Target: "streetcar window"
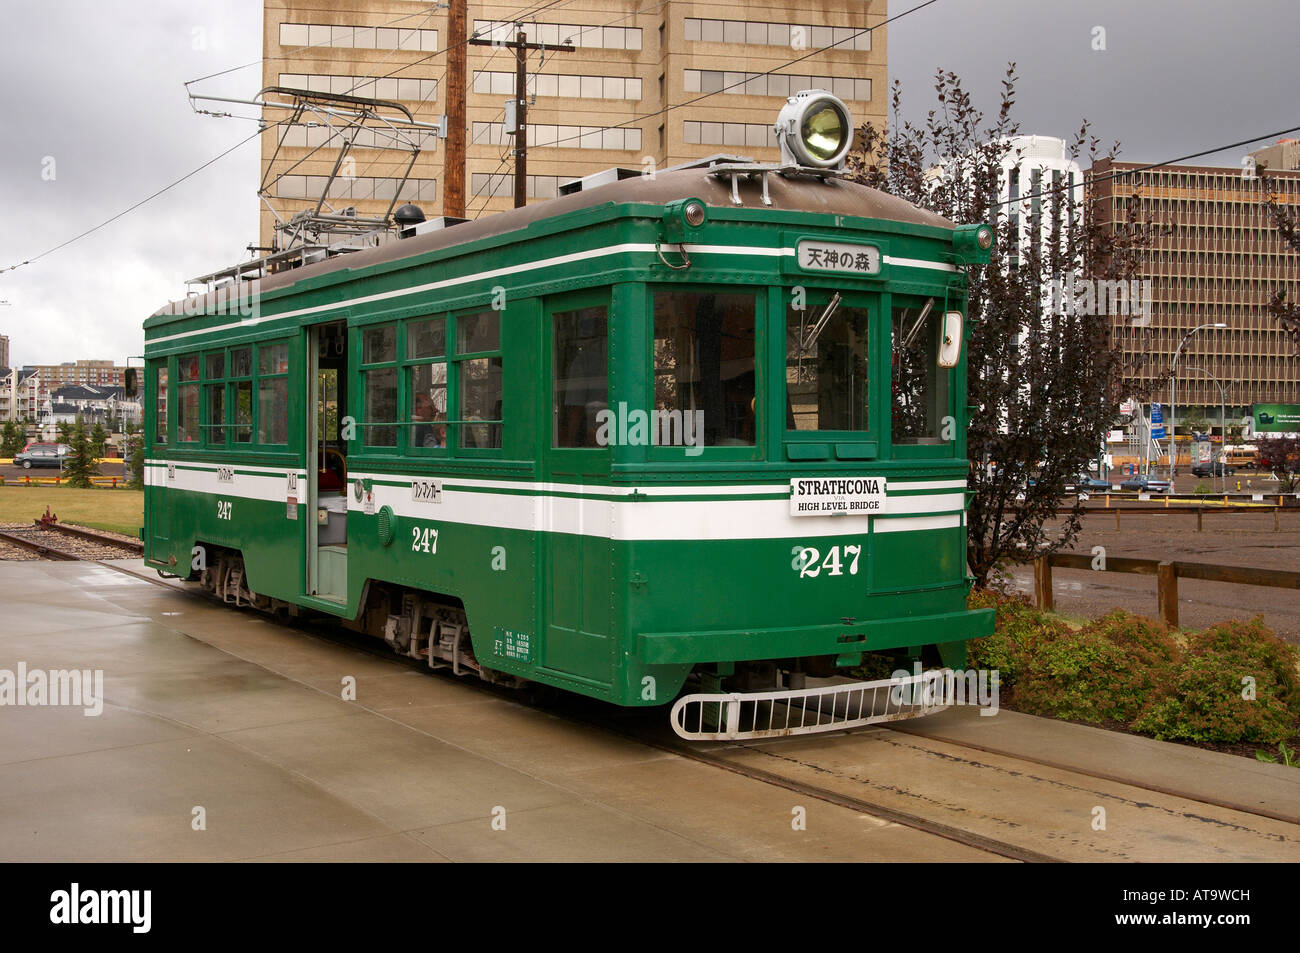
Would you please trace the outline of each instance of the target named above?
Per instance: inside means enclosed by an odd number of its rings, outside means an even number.
[[[500,351],[500,311],[487,311],[456,316],[456,353],[453,358],[456,367],[459,428],[457,437],[461,448],[501,448],[501,428],[503,397],[502,358],[498,355],[483,355],[483,352]]]
[[[499,350],[500,345],[499,322],[499,311],[476,313],[457,317],[457,354],[464,354]]]
[[[364,367],[363,372],[364,390],[362,432],[364,445],[370,447],[397,447],[398,381],[396,337],[397,331],[396,324],[363,329],[362,336],[363,365],[383,364],[388,366],[378,367]]]
[[[237,443],[252,443],[253,404],[252,397],[252,351],[250,347],[232,348],[229,354],[228,373],[231,380],[233,423],[233,440]]]
[[[674,416],[680,411],[683,422],[683,443],[697,443],[707,446],[755,446],[755,331],[756,299],[754,294],[727,292],[659,292],[654,295],[653,340],[654,382],[654,410]]]
[[[155,369],[156,381],[155,388],[156,402],[155,425],[155,444],[166,446],[167,442],[168,419],[167,415],[168,399],[167,387],[168,383],[168,371],[165,362]]]
[[[446,318],[440,318],[411,322],[406,327],[406,374],[407,406],[414,425],[409,428],[408,449],[439,449],[447,447],[447,366],[445,358],[446,344]]]
[[[272,445],[288,445],[288,375],[289,353],[287,342],[274,342],[258,345],[257,419],[258,443]]]
[[[597,414],[608,407],[608,337],[606,308],[602,306],[554,313],[553,356],[554,400],[553,446],[561,448],[597,447]]]
[[[786,318],[786,429],[802,431],[865,431],[869,429],[869,313],[867,308],[845,305],[839,293],[803,299],[804,309],[788,306]]]
[[[204,360],[204,386],[207,411],[206,410],[205,441],[209,446],[225,446],[225,407],[226,386],[225,378],[226,356],[224,351],[206,354]]]
[[[199,356],[195,354],[181,355],[177,360],[178,396],[179,412],[177,426],[177,443],[191,443],[198,442],[200,438]]]
[[[941,434],[942,418],[948,414],[950,371],[937,366],[945,310],[931,301],[911,307],[894,307],[892,314],[892,440],[895,445],[941,444],[945,442]]]
[[[277,377],[268,379],[259,379],[258,398],[258,442],[264,444],[287,445],[288,394],[287,377]]]

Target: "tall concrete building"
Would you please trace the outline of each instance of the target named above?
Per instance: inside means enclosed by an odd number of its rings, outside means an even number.
[[[817,3],[654,0],[567,0],[516,23],[527,5],[469,0],[467,30],[486,39],[513,39],[521,29],[532,43],[573,43],[574,52],[530,51],[527,60],[528,115],[527,194],[531,201],[552,198],[561,183],[612,167],[661,168],[717,153],[742,154],[767,162],[780,158],[770,128],[786,96],[802,88],[828,88],[847,102],[857,121],[884,122],[886,80],[886,0],[822,0]],[[446,47],[465,39],[450,36],[446,6],[402,0],[266,0],[263,84],[399,101],[418,121],[435,122],[448,111]],[[503,128],[506,103],[515,87],[515,54],[508,48],[472,45],[467,50],[465,206],[470,219],[513,206],[513,141]],[[311,153],[328,138],[326,128],[297,126],[267,129],[262,141],[262,171],[269,186],[262,211],[260,242],[270,248],[276,221],[315,205],[337,156],[337,140]],[[380,216],[388,209],[410,155],[373,148],[377,140],[364,134],[327,200],[326,210],[353,207],[359,216]],[[429,218],[442,214],[445,140],[423,135],[422,149],[398,198],[418,204]],[[266,111],[268,121],[282,120],[286,114]]]
[[[123,385],[125,367],[116,365],[110,360],[83,360],[58,364],[32,365],[24,367],[24,371],[31,372],[41,379],[43,386],[52,391],[61,386],[73,384],[115,386],[119,387]]]
[[[8,335],[0,335],[0,368],[6,368],[10,366],[10,341]]]
[[[1202,325],[1224,322],[1226,329],[1205,328],[1188,339],[1178,360],[1177,409],[1204,408],[1212,421],[1218,421],[1221,395],[1211,376],[1226,388],[1229,421],[1239,420],[1252,403],[1300,403],[1300,358],[1266,308],[1275,291],[1285,289],[1290,300],[1300,297],[1300,256],[1281,240],[1262,203],[1270,192],[1295,211],[1300,211],[1300,172],[1264,170],[1252,175],[1248,164],[1231,168],[1176,165],[1142,169],[1136,164],[1104,161],[1089,169],[1090,196],[1101,221],[1110,226],[1125,219],[1127,200],[1136,195],[1140,214],[1172,229],[1145,252],[1138,279],[1151,281],[1150,326],[1121,314],[1112,318],[1116,339],[1141,380],[1152,387],[1152,400],[1168,398],[1167,376],[1184,335]]]

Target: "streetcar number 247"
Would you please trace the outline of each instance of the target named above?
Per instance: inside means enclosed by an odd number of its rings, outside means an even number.
[[[412,551],[426,553],[437,554],[438,529],[429,527],[412,527]]]
[[[217,519],[228,520],[232,519],[232,502],[227,500],[217,500]]]
[[[824,569],[830,577],[843,575],[846,567],[849,575],[857,575],[859,568],[859,561],[862,548],[860,544],[833,545],[823,558],[819,548],[799,545],[792,548],[792,569],[798,572],[800,578],[809,577],[817,577]]]

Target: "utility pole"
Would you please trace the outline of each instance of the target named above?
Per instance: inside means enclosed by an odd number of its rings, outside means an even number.
[[[572,44],[556,44],[530,43],[522,29],[522,24],[516,24],[518,28],[515,41],[503,41],[474,37],[469,39],[469,44],[474,45],[513,49],[516,57],[516,75],[514,95],[515,105],[514,153],[515,161],[514,206],[518,208],[526,205],[527,145],[527,115],[526,58],[528,50],[571,52],[575,50]]]
[[[465,41],[467,37],[467,0],[449,0],[449,34],[447,70],[447,108],[446,153],[444,163],[444,190],[443,215],[464,218],[465,210],[467,48]]]

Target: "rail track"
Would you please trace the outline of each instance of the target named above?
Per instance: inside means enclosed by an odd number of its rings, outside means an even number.
[[[142,555],[143,545],[129,540],[84,528],[37,520],[31,525],[11,525],[0,528],[0,542],[17,548],[38,558],[70,561],[127,558]]]
[[[733,743],[689,744],[673,736],[660,710],[614,709],[593,700],[544,690],[536,695],[459,678],[456,682],[476,691],[671,754],[789,791],[805,799],[820,801],[969,847],[996,858],[1025,863],[1064,863],[1080,859],[1078,847],[1047,853],[1025,844],[946,821],[845,789],[858,780],[804,753],[796,756],[777,746]],[[1044,768],[1063,774],[1043,783],[1068,788],[1122,785],[1134,805],[1163,814],[1166,822],[1239,830],[1243,837],[1293,844],[1300,857],[1300,817],[1211,799],[1196,793],[1144,782],[1137,778],[1089,770],[1049,758],[1040,759],[990,747],[957,741],[929,730],[920,721],[881,726],[865,731],[825,735],[828,749],[835,741],[869,741],[874,737],[895,748],[913,745],[908,736],[934,742],[945,750],[921,752],[970,771],[993,770],[1020,777],[1040,777]],[[321,627],[308,617],[280,622],[323,641],[346,646],[391,663],[428,672],[424,663],[393,654],[370,639],[345,629]],[[179,588],[172,582],[135,575],[119,566],[101,565],[168,589]],[[1068,842],[1057,831],[1028,835],[1047,844]],[[770,755],[764,768],[752,763],[754,754]],[[1149,803],[1163,798],[1189,802],[1173,806]],[[1273,825],[1270,830],[1255,829],[1253,819]],[[901,793],[886,784],[881,790],[887,795]],[[211,599],[215,597],[195,591],[189,595]],[[434,676],[452,678],[448,673],[434,672]]]

